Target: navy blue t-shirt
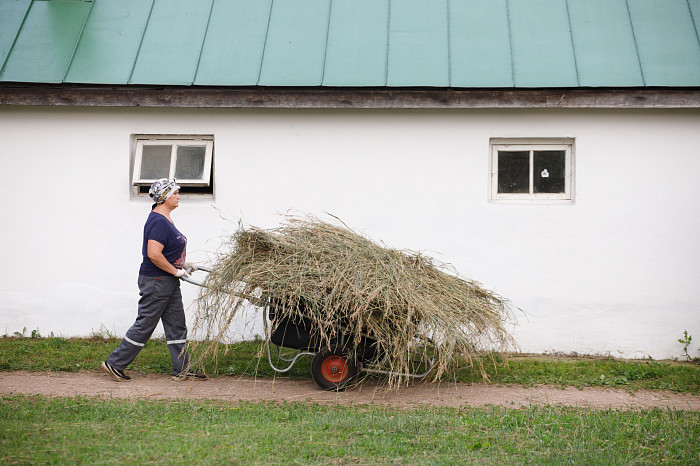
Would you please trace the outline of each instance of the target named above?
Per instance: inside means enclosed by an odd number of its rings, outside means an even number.
[[[142,275],[155,277],[163,275],[166,272],[159,268],[148,258],[147,251],[148,240],[154,240],[165,246],[162,252],[167,261],[179,269],[183,267],[185,260],[187,239],[166,217],[158,213],[152,211],[148,217],[144,227],[142,252],[143,258],[139,273]]]

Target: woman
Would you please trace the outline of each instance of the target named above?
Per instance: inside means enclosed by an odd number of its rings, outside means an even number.
[[[102,364],[103,370],[119,381],[131,380],[123,371],[134,359],[151,336],[159,321],[162,321],[168,347],[173,364],[173,378],[184,378],[194,380],[204,380],[207,376],[192,372],[189,367],[189,359],[185,349],[187,334],[184,309],[180,287],[180,277],[189,275],[188,270],[197,270],[195,265],[185,262],[187,238],[177,230],[171,218],[171,212],[179,206],[179,187],[174,179],[164,179],[154,182],[149,191],[149,195],[155,202],[144,226],[142,253],[143,261],[140,268],[138,282],[141,296],[138,307],[138,317],[119,345]]]

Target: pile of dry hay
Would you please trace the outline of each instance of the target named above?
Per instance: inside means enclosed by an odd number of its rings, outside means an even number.
[[[481,359],[476,357],[484,352],[509,349],[514,342],[505,328],[511,316],[508,301],[483,288],[476,282],[463,279],[446,272],[446,267],[423,255],[385,248],[347,228],[322,222],[314,218],[289,217],[280,228],[269,230],[241,227],[230,239],[231,252],[221,255],[208,276],[197,300],[194,330],[207,333],[202,354],[213,356],[237,313],[249,302],[262,305],[269,296],[279,300],[278,313],[287,318],[303,317],[311,321],[313,330],[319,332],[322,340],[330,345],[344,331],[351,341],[359,342],[363,334],[376,339],[379,354],[387,356],[385,364],[390,372],[389,385],[397,385],[406,380],[404,375],[413,370],[412,348],[416,341],[430,341],[439,349],[431,380],[436,380],[452,366],[457,354],[472,363]]]

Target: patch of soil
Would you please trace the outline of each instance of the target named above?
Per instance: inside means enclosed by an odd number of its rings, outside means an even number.
[[[267,379],[220,376],[203,381],[180,381],[164,375],[144,375],[131,372],[132,380],[128,382],[117,382],[106,374],[94,370],[74,373],[58,372],[19,372],[0,372],[0,395],[18,394],[69,397],[79,396],[134,399],[207,399],[233,401],[300,402],[347,406],[365,404],[382,405],[403,408],[414,408],[430,406],[458,407],[494,405],[516,408],[538,405],[574,406],[597,409],[650,409],[654,407],[700,411],[700,395],[642,390],[630,392],[623,389],[558,387],[546,386],[528,387],[479,384],[449,383],[436,384],[416,383],[392,391],[377,382],[367,382],[347,392],[329,392],[320,390],[313,380]]]

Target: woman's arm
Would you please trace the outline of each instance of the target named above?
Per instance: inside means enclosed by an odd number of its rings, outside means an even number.
[[[154,240],[148,240],[147,247],[147,253],[148,257],[157,267],[170,274],[175,275],[178,271],[178,269],[168,262],[162,253],[164,245]]]

